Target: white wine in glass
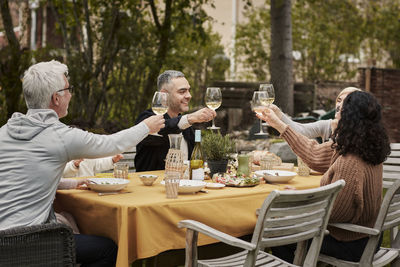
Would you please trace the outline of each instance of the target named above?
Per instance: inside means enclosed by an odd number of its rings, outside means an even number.
[[[153,107],[152,110],[156,115],[162,115],[166,113],[168,109],[167,107]]]
[[[275,95],[274,88],[272,84],[260,84],[259,89],[259,91],[266,91],[268,94],[267,100],[264,101],[267,103],[263,104],[268,107],[269,107],[269,105],[273,103],[275,99]],[[268,124],[266,122],[262,124],[268,126]]]
[[[220,107],[220,106],[222,102],[222,96],[221,89],[217,87],[208,87],[206,91],[205,100],[206,106],[211,109],[215,110]],[[216,127],[213,118],[212,122],[212,126],[210,127],[207,128],[209,129],[220,129],[220,127]]]
[[[264,99],[261,99],[261,103],[262,101],[263,106],[267,106],[267,107],[274,102],[275,98],[269,97],[268,97]]]
[[[166,113],[168,109],[168,93],[164,92],[161,92],[157,91],[156,93],[155,91],[152,101],[152,110],[155,114],[160,115],[162,115]],[[156,136],[163,136],[157,133],[152,135]]]
[[[220,107],[220,106],[222,102],[223,101],[208,101],[210,102],[206,102],[207,107],[209,107],[211,109],[215,110]]]
[[[274,88],[272,84],[260,84],[259,91],[263,91],[267,92],[267,99],[265,105],[266,106],[268,106],[273,103],[275,99],[275,95]]]
[[[251,105],[252,110],[258,114],[261,114],[265,108],[268,104],[267,98],[268,100],[268,95],[266,91],[255,91],[252,98]],[[260,131],[254,135],[268,135],[267,133],[263,132],[262,125],[262,121],[261,119],[259,120],[260,124]]]

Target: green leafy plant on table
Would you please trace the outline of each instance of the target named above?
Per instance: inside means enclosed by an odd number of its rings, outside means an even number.
[[[228,135],[223,136],[220,132],[205,131],[203,136],[201,145],[210,169],[212,175],[217,172],[225,172],[227,166],[228,160],[233,159],[232,154],[236,152],[236,145],[234,140]]]

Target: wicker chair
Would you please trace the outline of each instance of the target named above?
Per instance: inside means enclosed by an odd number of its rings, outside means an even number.
[[[75,243],[73,234],[71,229],[63,224],[50,223],[46,224],[24,227],[17,227],[0,231],[0,266],[38,266],[42,267],[47,266],[75,266]]]

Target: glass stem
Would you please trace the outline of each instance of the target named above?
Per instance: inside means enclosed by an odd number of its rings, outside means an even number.
[[[214,119],[212,119],[212,127],[215,128]]]
[[[258,132],[263,133],[264,133],[262,127],[262,121],[260,118],[260,131]]]

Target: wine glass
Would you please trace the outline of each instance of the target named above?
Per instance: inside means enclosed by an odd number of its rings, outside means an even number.
[[[268,104],[268,93],[265,91],[255,91],[252,98],[251,105],[252,110],[258,114],[262,114],[262,113],[264,109]],[[262,121],[260,118],[260,131],[254,135],[268,135],[268,133],[263,132],[262,125]]]
[[[267,99],[268,104],[272,104],[273,103],[275,99],[275,95],[274,88],[272,84],[260,84],[259,91],[266,91],[268,95],[268,101]]]
[[[268,101],[267,99],[268,104],[265,106],[268,106],[273,103],[275,99],[275,95],[274,88],[272,84],[260,84],[259,89],[259,91],[266,91],[268,94]],[[267,126],[269,125],[265,122],[262,124]]]
[[[155,91],[152,101],[152,110],[155,114],[160,115],[162,115],[166,113],[168,109],[168,93],[164,92],[161,92],[157,91],[156,93]],[[155,132],[155,134],[153,134],[151,135],[158,136],[163,136]]]
[[[221,89],[217,87],[208,87],[206,91],[205,100],[206,106],[211,109],[215,110],[220,107],[220,106],[222,102],[222,96]],[[210,127],[207,128],[209,129],[220,129],[220,127],[216,127],[213,118],[212,122],[212,126]]]

